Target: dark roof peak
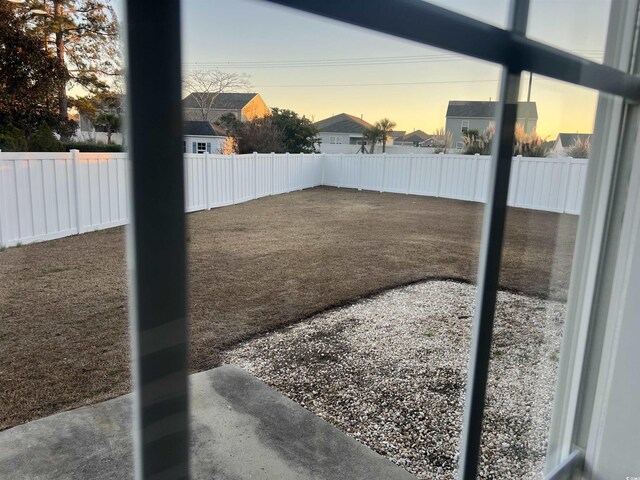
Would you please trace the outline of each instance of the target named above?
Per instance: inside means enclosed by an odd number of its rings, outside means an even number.
[[[227,92],[217,93],[197,92],[193,92],[183,99],[183,108],[200,108],[203,103],[207,105],[212,104],[212,109],[220,109],[239,110],[246,106],[252,99],[258,95],[257,93],[249,93]]]
[[[319,132],[348,133],[362,133],[373,125],[357,117],[346,113],[342,113],[319,121],[314,124]]]
[[[183,126],[183,134],[193,136],[226,136],[226,132],[222,128],[207,121],[184,121]]]

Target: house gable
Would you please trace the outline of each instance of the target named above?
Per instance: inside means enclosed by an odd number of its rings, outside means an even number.
[[[319,132],[341,133],[348,134],[357,134],[361,135],[366,130],[372,127],[371,124],[359,118],[345,113],[342,113],[314,123]]]

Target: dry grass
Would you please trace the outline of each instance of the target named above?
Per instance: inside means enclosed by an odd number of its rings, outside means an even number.
[[[248,337],[299,320],[323,310],[387,288],[428,278],[453,278],[475,281],[483,205],[435,198],[332,189],[324,187],[188,215],[191,363],[194,372],[218,365],[220,351]],[[125,393],[130,389],[128,352],[127,287],[123,229],[119,228],[9,249],[0,253],[0,429],[77,406],[92,403]],[[510,209],[502,283],[504,287],[542,297],[565,298],[567,290],[577,217],[525,210]]]

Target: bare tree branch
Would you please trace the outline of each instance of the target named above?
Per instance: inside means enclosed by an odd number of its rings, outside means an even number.
[[[186,72],[183,76],[183,88],[187,93],[192,95],[202,120],[209,120],[209,115],[214,105],[216,96],[221,93],[230,91],[247,90],[250,86],[248,74],[231,73],[216,70],[197,70]]]

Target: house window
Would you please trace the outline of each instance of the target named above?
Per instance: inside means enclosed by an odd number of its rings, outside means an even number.
[[[336,141],[336,137],[334,136],[330,136],[330,144],[334,144],[338,143]]]
[[[207,150],[207,144],[203,142],[198,142],[197,145],[197,149],[196,153],[201,154],[206,152]]]
[[[338,144],[342,144],[343,142],[343,138],[341,137],[336,137],[336,143]]]
[[[463,120],[461,126],[461,133],[464,135],[466,135],[469,129],[469,121],[467,120]]]

